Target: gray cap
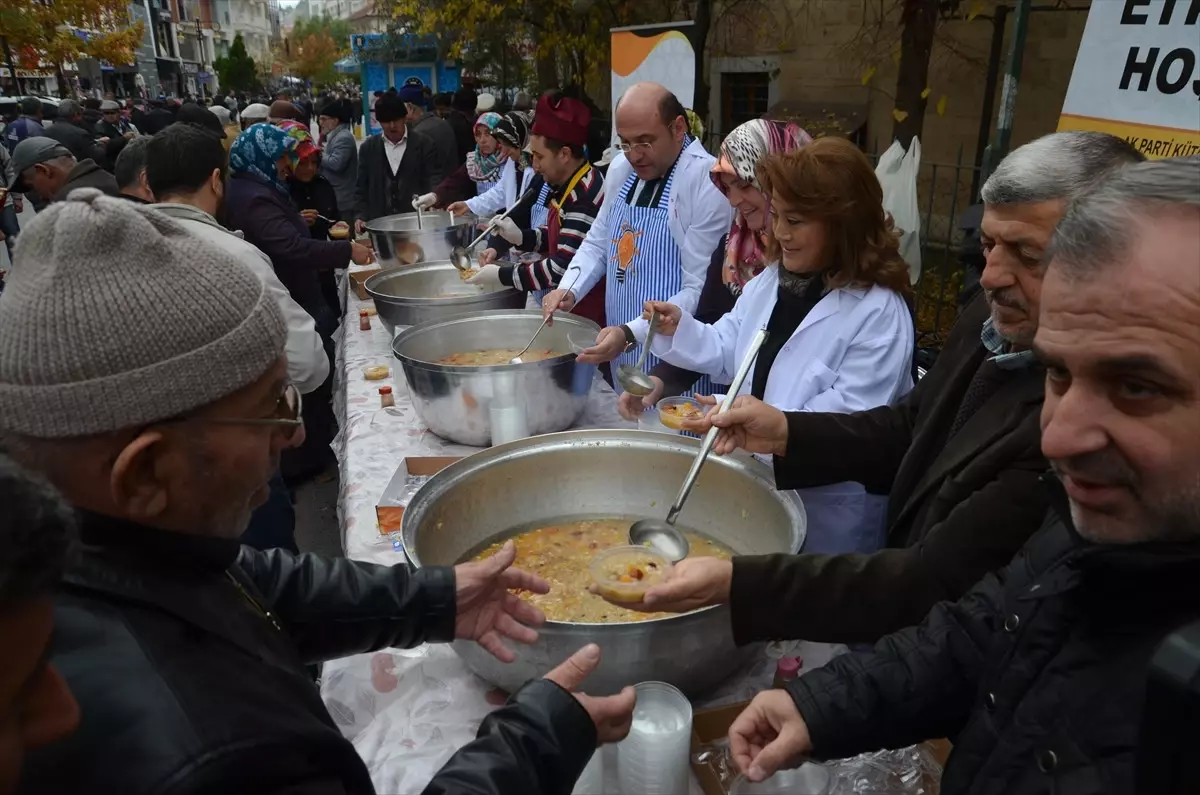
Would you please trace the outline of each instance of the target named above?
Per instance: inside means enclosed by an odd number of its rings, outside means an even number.
[[[13,192],[19,193],[28,191],[30,187],[23,184],[22,172],[38,164],[64,156],[72,156],[71,151],[57,141],[43,136],[31,136],[20,141],[13,150],[11,158],[11,165],[15,178],[12,188]]]
[[[113,100],[105,100],[101,102],[99,110],[102,112],[109,112],[120,111],[121,105]]]
[[[230,111],[222,105],[217,105],[215,104],[209,108],[210,112],[217,117],[218,121],[224,126],[229,125],[231,121]]]
[[[266,104],[260,103],[251,103],[241,113],[242,119],[267,119],[269,115],[270,109]]]
[[[162,213],[83,187],[39,213],[21,233],[0,305],[5,330],[0,339],[0,429],[37,438],[61,438],[98,434],[154,423],[208,405],[256,381],[283,355],[287,329],[277,304],[258,277],[230,255],[193,235]]]

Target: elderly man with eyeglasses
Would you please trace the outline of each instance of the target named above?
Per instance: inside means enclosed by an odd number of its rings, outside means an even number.
[[[616,130],[620,139],[620,154],[612,161],[605,180],[608,196],[557,288],[541,300],[545,315],[559,309],[569,311],[604,279],[606,325],[592,347],[580,354],[579,361],[597,363],[616,360],[617,365],[636,363],[650,324],[641,317],[645,301],[666,301],[688,312],[695,312],[713,252],[730,227],[733,210],[708,175],[715,160],[689,132],[685,110],[674,94],[656,83],[637,83],[623,94],[616,107]],[[653,367],[658,359],[651,354],[647,365]]]
[[[545,616],[509,589],[549,590],[545,580],[513,568],[512,544],[485,561],[418,571],[244,547],[237,542],[255,507],[265,500],[281,451],[304,440],[299,392],[288,380],[285,321],[271,292],[251,270],[158,211],[83,189],[38,215],[25,231],[0,307],[6,330],[0,338],[0,434],[19,462],[44,474],[78,511],[82,549],[55,602],[55,633],[49,657],[80,704],[80,724],[72,736],[26,757],[20,793],[373,793],[369,772],[328,714],[304,665],[371,650],[461,639],[475,641],[504,662],[516,658],[507,642],[532,643]],[[632,718],[633,691],[601,699],[570,692],[599,661],[598,648],[588,645],[545,679],[530,683],[482,723],[478,738],[450,761],[425,792],[563,792],[569,789],[598,744],[623,737]]]

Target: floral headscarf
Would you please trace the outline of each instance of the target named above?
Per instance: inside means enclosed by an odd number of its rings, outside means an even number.
[[[301,160],[315,155],[319,155],[321,151],[314,141],[307,125],[293,120],[284,120],[276,123],[277,127],[286,131],[288,135],[298,141],[296,149],[297,157]]]
[[[245,130],[233,143],[230,150],[230,167],[234,174],[252,173],[284,194],[290,193],[287,184],[278,175],[276,164],[281,157],[288,156],[294,166],[300,160],[296,151],[300,141],[281,128],[267,123],[257,123]]]
[[[755,119],[738,126],[724,139],[718,160],[711,170],[710,177],[723,194],[728,193],[719,175],[729,174],[741,179],[761,190],[757,177],[757,165],[768,155],[799,149],[814,140],[798,125],[790,122]],[[722,276],[724,282],[733,294],[738,295],[746,283],[764,269],[765,245],[764,230],[751,229],[739,211],[735,216],[728,238]]]
[[[484,155],[477,144],[473,152],[468,153],[466,160],[467,173],[474,182],[489,182],[497,179],[499,170],[507,158],[498,147],[492,154]],[[497,124],[501,121],[502,117],[499,113],[487,112],[479,116],[473,128],[484,127],[486,132],[493,135]]]

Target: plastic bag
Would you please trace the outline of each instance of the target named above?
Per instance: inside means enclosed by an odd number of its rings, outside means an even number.
[[[896,229],[901,235],[899,250],[910,271],[910,283],[916,284],[921,274],[920,216],[917,192],[917,179],[921,158],[921,146],[918,138],[914,136],[907,152],[897,139],[878,160],[875,172],[882,188],[884,210],[890,214]]]

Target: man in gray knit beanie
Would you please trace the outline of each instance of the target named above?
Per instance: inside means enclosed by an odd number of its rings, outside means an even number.
[[[51,661],[79,702],[80,726],[71,736],[26,755],[19,793],[333,792],[360,795],[373,793],[369,771],[326,710],[305,665],[387,647],[473,639],[505,663],[516,658],[504,639],[533,643],[544,615],[509,589],[548,592],[545,580],[513,568],[513,544],[487,560],[454,566],[388,567],[241,546],[237,541],[253,509],[264,501],[281,451],[303,439],[299,393],[287,380],[284,323],[275,300],[250,269],[155,210],[81,189],[37,216],[20,237],[8,287],[0,298],[0,429],[20,462],[45,474],[77,510],[82,551],[55,600]],[[479,738],[453,759],[428,791],[499,792],[504,781],[530,793],[568,791],[598,743],[623,736],[632,716],[633,694],[596,699],[568,692],[600,659],[592,645],[551,676],[530,684],[484,722]],[[526,733],[522,752],[503,737]]]

